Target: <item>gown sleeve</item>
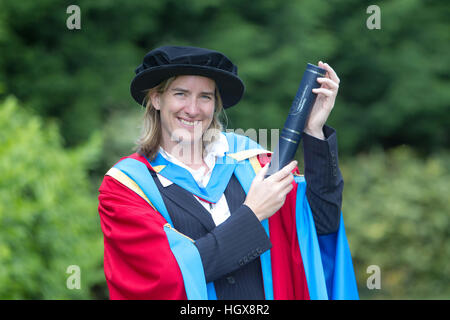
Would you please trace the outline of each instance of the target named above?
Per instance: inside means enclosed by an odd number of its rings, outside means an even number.
[[[101,226],[104,237],[104,271],[111,299],[186,299],[186,293],[180,269],[174,256],[170,249],[167,237],[163,227],[166,222],[162,216],[157,212],[141,197],[110,176],[105,177],[99,189],[99,211]]]
[[[325,140],[321,140],[304,133],[303,138],[304,161],[306,185],[306,195],[312,211],[315,224],[318,235],[324,235],[338,232],[341,213],[342,198],[344,183],[338,162],[338,154],[337,135],[335,130],[325,125],[323,131],[325,136]]]

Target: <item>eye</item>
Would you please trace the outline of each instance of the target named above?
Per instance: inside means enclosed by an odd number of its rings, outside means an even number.
[[[176,91],[175,96],[183,96],[186,94],[183,92],[177,92]]]
[[[207,95],[202,95],[202,98],[207,100],[211,100],[212,99],[211,96]]]

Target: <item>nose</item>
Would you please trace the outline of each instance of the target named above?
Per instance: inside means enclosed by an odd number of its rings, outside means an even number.
[[[197,116],[200,112],[199,105],[198,107],[197,99],[193,98],[192,98],[187,101],[184,108],[183,109],[186,114],[190,117],[193,118]]]

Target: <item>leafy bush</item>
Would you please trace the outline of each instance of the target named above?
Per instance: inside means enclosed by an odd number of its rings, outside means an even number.
[[[426,159],[420,159],[409,147],[400,147],[388,152],[374,151],[351,160],[342,161],[342,169],[345,181],[343,209],[346,226],[362,298],[393,298],[397,299],[416,298],[450,298],[450,268],[448,262],[450,258],[450,201],[448,195],[450,188],[450,155],[446,153],[431,155]],[[378,265],[381,271],[381,290],[367,290],[366,281],[371,274],[365,273],[369,265]]]
[[[100,149],[101,139],[95,134],[86,145],[73,150],[62,149],[60,135],[56,126],[51,124],[44,126],[40,118],[29,114],[11,97],[0,103],[0,226],[0,299],[63,299],[105,297],[105,291],[102,264],[102,238],[97,211],[97,192],[91,186],[87,174],[88,165],[98,156],[96,150]],[[65,272],[70,265],[80,266],[81,276],[81,289],[68,289],[66,282],[71,275]]]
[[[70,146],[86,141],[91,134],[110,120],[109,116],[113,111],[132,110],[139,108],[130,96],[129,87],[134,71],[146,52],[160,45],[173,44],[202,46],[222,51],[236,63],[246,86],[245,96],[238,106],[227,110],[231,128],[278,128],[282,126],[299,84],[307,62],[316,63],[320,60],[328,62],[335,68],[341,80],[340,91],[330,124],[339,129],[341,154],[351,154],[367,150],[367,146],[377,144],[387,148],[407,143],[424,152],[448,148],[450,120],[448,109],[450,99],[449,82],[450,59],[441,59],[449,53],[447,1],[417,1],[401,0],[380,2],[381,16],[381,30],[369,30],[366,26],[367,8],[371,2],[354,0],[339,1],[327,6],[317,0],[287,1],[196,0],[188,2],[168,0],[152,1],[131,0],[125,1],[76,1],[81,11],[81,30],[67,30],[67,7],[71,2],[54,0],[38,1],[2,0],[0,4],[0,84],[0,96],[12,94],[27,103],[43,117],[54,117],[59,120],[66,143]],[[73,121],[74,117],[84,121]]]

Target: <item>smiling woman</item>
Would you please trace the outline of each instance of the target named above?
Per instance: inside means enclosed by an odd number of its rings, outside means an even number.
[[[229,132],[225,133],[218,118],[219,111],[239,103],[245,88],[237,73],[237,68],[223,53],[203,48],[168,46],[150,51],[136,70],[136,75],[131,84],[131,95],[141,105],[145,104],[144,126],[138,152],[122,159],[108,171],[100,187],[99,208],[105,246],[105,274],[112,299],[298,299],[355,298],[355,285],[344,233],[340,222],[340,199],[342,191],[342,178],[331,155],[336,152],[335,134],[331,128],[323,128],[317,118],[328,117],[337,91],[327,90],[320,94],[333,96],[327,109],[318,104],[318,117],[310,117],[312,132],[320,131],[319,138],[305,136],[305,166],[309,182],[292,174],[299,173],[295,160],[265,179],[270,153],[248,137]],[[328,250],[322,254],[329,266],[317,264],[321,255],[317,234],[330,234],[320,244]],[[336,285],[335,296],[327,287],[333,277],[346,284],[348,291]],[[336,256],[347,261],[334,261]]]
[[[223,126],[219,119],[219,115],[223,108],[221,96],[213,80],[202,76],[182,76],[172,77],[164,81],[157,86],[148,90],[144,100],[146,107],[141,135],[138,141],[138,152],[144,154],[152,161],[157,154],[160,146],[169,152],[181,141],[190,141],[197,152],[206,150],[206,146],[218,138],[216,134],[209,136],[204,134],[208,129],[211,133],[223,131]]]
[[[174,79],[163,92],[153,91],[149,91],[149,100],[152,102],[147,105],[156,109],[159,114],[159,118],[161,125],[161,142],[160,146],[167,152],[174,155],[189,166],[196,168],[203,165],[202,161],[204,148],[203,140],[203,136],[206,130],[210,128],[213,120],[216,107],[216,102],[215,98],[216,86],[214,80],[206,77],[190,75],[182,75]]]

